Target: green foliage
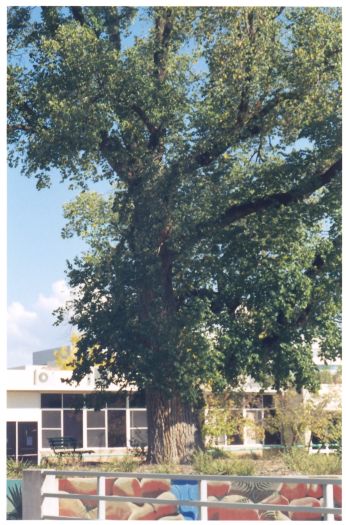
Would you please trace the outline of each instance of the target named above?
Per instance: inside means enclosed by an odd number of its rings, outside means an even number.
[[[241,458],[241,459],[234,458],[222,459],[216,459],[209,452],[197,451],[193,457],[193,466],[195,471],[201,474],[218,475],[253,475],[255,468],[254,462],[248,459]]]
[[[341,432],[341,425],[335,425],[335,413],[328,409],[328,405],[332,400],[336,400],[335,393],[323,395],[318,395],[313,398],[303,400],[302,395],[290,390],[275,396],[275,413],[266,417],[264,421],[264,428],[272,433],[279,432],[281,433],[282,444],[287,447],[298,445],[304,445],[306,440],[306,432],[310,431],[323,442],[336,441],[339,439]]]
[[[15,459],[9,458],[7,460],[7,478],[10,479],[22,479],[24,469],[27,469],[32,467],[31,463],[27,461],[16,461]]]
[[[306,451],[301,449],[291,448],[291,449],[283,453],[282,457],[287,467],[293,472],[294,472],[306,475],[326,475],[341,474],[342,465],[341,458],[336,454],[310,454]]]
[[[237,406],[227,390],[221,394],[212,394],[206,395],[206,413],[203,426],[203,435],[209,446],[217,444],[217,438],[227,435],[231,441],[233,436],[242,432],[245,424],[245,419],[243,418],[241,410],[236,410]]]
[[[83,192],[65,207],[65,236],[78,235],[90,245],[88,250],[68,265],[68,282],[76,293],[66,307],[71,322],[83,335],[79,341],[73,379],[79,381],[96,365],[103,380],[158,391],[168,398],[178,396],[196,405],[201,401],[201,388],[205,385],[219,391],[227,385],[238,385],[247,376],[279,388],[318,389],[319,373],[312,360],[311,344],[318,340],[320,357],[327,361],[340,355],[340,303],[341,61],[341,10],[336,8],[215,7],[130,7],[35,7],[37,16],[31,16],[30,8],[9,8],[10,47],[8,91],[8,132],[10,165],[21,163],[24,175],[35,177],[38,189],[50,186],[52,173],[60,172],[62,180]],[[90,181],[109,181],[108,196],[87,191]],[[60,310],[58,320],[62,320],[66,311]],[[17,60],[23,52],[27,60]]]

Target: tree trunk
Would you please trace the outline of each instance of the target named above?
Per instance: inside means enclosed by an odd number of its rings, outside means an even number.
[[[182,401],[179,395],[175,395],[171,398],[159,391],[148,389],[146,392],[146,398],[148,418],[148,461],[151,463],[188,463],[195,450],[199,448],[203,448],[203,444],[199,418],[200,410],[192,407],[192,405]]]

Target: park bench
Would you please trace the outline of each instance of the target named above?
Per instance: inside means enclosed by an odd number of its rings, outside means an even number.
[[[89,454],[94,453],[94,450],[77,449],[77,441],[75,438],[66,436],[67,437],[56,437],[48,438],[49,443],[50,447],[56,455],[60,456],[69,455],[73,456],[78,455],[80,460],[82,458],[82,454]]]

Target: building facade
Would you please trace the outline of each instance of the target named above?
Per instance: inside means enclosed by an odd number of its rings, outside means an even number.
[[[70,378],[71,372],[54,368],[53,351],[35,352],[33,359],[34,365],[8,370],[6,375],[7,387],[7,456],[17,460],[24,459],[38,464],[43,457],[52,453],[49,444],[49,438],[67,436],[76,438],[78,448],[94,450],[93,458],[104,459],[111,457],[124,455],[135,447],[144,447],[147,443],[147,418],[144,394],[135,390],[123,392],[113,383],[102,396],[94,396],[98,377],[97,370],[83,379],[79,385],[70,385],[63,381]],[[219,435],[215,444],[236,451],[247,449],[260,451],[265,447],[281,445],[280,433],[256,432],[255,428],[262,425],[266,417],[273,414],[275,410],[274,398],[275,394],[274,390],[260,391],[256,383],[248,381],[238,403],[234,408],[234,416],[240,416],[250,422],[234,435]],[[330,385],[322,385],[322,392],[330,391]],[[337,393],[340,389],[340,385],[332,385]],[[303,392],[301,402],[310,395]],[[336,403],[330,410],[339,410]]]

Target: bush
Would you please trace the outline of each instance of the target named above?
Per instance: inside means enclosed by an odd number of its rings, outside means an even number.
[[[310,454],[305,450],[293,448],[281,454],[284,462],[289,469],[295,472],[303,474],[320,475],[326,475],[341,474],[341,467],[342,463],[339,454]]]
[[[193,456],[193,466],[196,471],[201,474],[218,475],[253,475],[255,468],[254,462],[248,459],[237,459],[229,456],[228,459],[214,459],[211,453],[199,451]]]
[[[23,470],[25,469],[32,468],[33,466],[30,462],[26,461],[17,461],[11,458],[7,458],[7,478],[10,479],[22,479],[23,475]]]

